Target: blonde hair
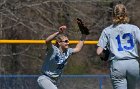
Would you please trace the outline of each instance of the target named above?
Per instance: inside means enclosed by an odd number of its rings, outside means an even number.
[[[64,34],[60,34],[55,37],[56,41],[56,44],[55,44],[58,48],[59,46],[58,42],[63,41],[61,40],[65,37],[68,37]]]
[[[125,6],[122,4],[117,4],[114,9],[113,16],[113,23],[115,24],[128,23],[129,22],[129,18],[127,14],[127,10]]]

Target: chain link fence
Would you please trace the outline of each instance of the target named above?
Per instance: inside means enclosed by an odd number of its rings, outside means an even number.
[[[111,83],[109,76],[110,75],[63,75],[58,84],[58,88],[61,89],[113,89]],[[37,79],[39,75],[0,75],[0,87],[1,87],[0,89],[40,89],[39,85],[38,87]],[[139,89],[140,85],[140,78],[137,83],[137,88],[135,89]]]

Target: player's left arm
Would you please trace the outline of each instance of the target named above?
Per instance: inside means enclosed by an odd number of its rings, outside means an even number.
[[[96,52],[98,56],[99,56],[101,60],[106,61],[108,60],[110,52],[107,48],[107,44],[108,40],[107,36],[105,32],[105,30],[102,31],[104,32],[102,32],[97,45],[98,46]]]
[[[77,47],[73,48],[73,53],[75,53],[79,52],[82,48],[84,44],[84,42],[86,38],[87,35],[89,35],[89,29],[86,27],[81,19],[77,18],[77,22],[79,29],[80,30],[82,35],[80,40],[76,46]]]
[[[137,26],[135,34],[136,36],[136,38],[140,45],[140,30]]]
[[[80,41],[78,43],[74,49],[73,47],[73,53],[75,53],[79,52],[82,48],[84,44],[85,38],[86,40],[86,35],[84,34],[82,34]]]

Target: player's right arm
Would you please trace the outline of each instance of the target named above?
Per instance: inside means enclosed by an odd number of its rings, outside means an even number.
[[[60,32],[56,32],[52,34],[53,35],[48,36],[45,42],[46,42],[47,46],[47,48],[48,48],[52,47],[52,43],[51,42],[59,33]]]
[[[97,55],[99,55],[99,57],[102,53],[104,49],[103,48],[99,46],[96,51]]]
[[[66,28],[66,26],[60,26],[58,32],[56,32],[47,37],[45,41],[47,45],[47,49],[52,48],[52,43],[51,42],[58,34],[63,33],[63,32]]]
[[[97,45],[98,47],[96,51],[96,52],[98,56],[102,56],[101,53],[102,55],[103,51],[105,48],[107,44],[107,37],[105,33],[105,30],[103,30],[100,37]]]

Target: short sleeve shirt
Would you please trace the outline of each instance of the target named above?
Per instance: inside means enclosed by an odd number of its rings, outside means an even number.
[[[45,61],[42,67],[42,72],[47,75],[51,77],[59,77],[61,74],[64,67],[67,63],[67,61],[69,57],[73,52],[73,49],[71,48],[69,48],[64,52],[63,53],[61,52],[60,51],[56,46],[52,45],[52,49],[50,51],[49,49],[46,55]]]

